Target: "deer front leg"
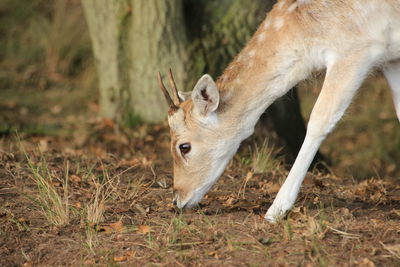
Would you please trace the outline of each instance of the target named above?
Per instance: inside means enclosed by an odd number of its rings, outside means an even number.
[[[383,69],[384,74],[391,88],[393,96],[393,99],[397,116],[399,121],[400,121],[400,60],[395,61],[397,62],[393,62],[386,65]]]
[[[369,70],[371,65],[365,57],[358,57],[354,56],[339,61],[327,68],[327,72],[324,83],[319,96],[313,109],[311,115],[307,128],[306,136],[295,162],[286,180],[279,191],[272,205],[268,210],[264,218],[271,222],[274,222],[285,214],[289,210],[291,209],[297,197],[300,188],[309,167],[321,143],[332,130],[337,122],[342,116]]]

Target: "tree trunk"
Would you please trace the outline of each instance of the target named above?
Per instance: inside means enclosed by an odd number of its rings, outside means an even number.
[[[120,31],[121,18],[121,14],[126,6],[126,2],[118,0],[82,0],[82,3],[92,43],[94,57],[98,75],[100,98],[100,113],[101,117],[116,118],[118,110],[122,88],[122,84],[119,69],[119,62],[118,58],[120,45],[118,36]]]
[[[211,0],[205,0],[201,1],[195,0],[186,0],[185,5],[186,23],[191,45],[191,58],[194,69],[192,71],[196,80],[202,74],[206,72],[210,74],[215,78],[221,74],[225,68],[241,50],[254,33],[259,25],[265,17],[266,13],[272,6],[275,1],[271,0],[254,0],[250,1],[246,0],[221,0],[217,1]]]
[[[130,54],[132,57],[131,68],[129,72],[131,93],[133,93],[130,104],[131,103],[134,113],[138,115],[144,120],[148,122],[157,122],[164,119],[166,115],[167,108],[165,101],[157,84],[156,75],[158,71],[165,74],[170,66],[173,70],[178,88],[183,88],[184,81],[186,76],[184,64],[186,60],[186,53],[187,41],[184,24],[182,1],[176,0],[171,1],[159,0],[150,0],[142,1],[132,0],[131,4],[133,8],[132,17],[132,26],[129,33],[130,39]]]
[[[99,83],[101,116],[107,117],[116,120],[121,123],[126,122],[130,124],[142,120],[146,122],[159,122],[165,118],[167,107],[157,84],[156,76],[157,72],[167,73],[169,67],[173,68],[177,85],[182,88],[186,75],[184,67],[187,43],[181,0],[148,0],[144,1],[130,0],[82,0],[93,46],[93,50],[97,68]]]

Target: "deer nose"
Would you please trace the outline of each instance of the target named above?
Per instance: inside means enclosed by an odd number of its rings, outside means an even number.
[[[178,200],[179,196],[177,191],[175,189],[173,192],[174,197],[173,200],[173,205],[175,205],[176,207]]]
[[[184,207],[183,205],[182,207],[182,192],[179,190],[174,190],[174,195],[173,204],[177,207],[181,209],[185,208]]]

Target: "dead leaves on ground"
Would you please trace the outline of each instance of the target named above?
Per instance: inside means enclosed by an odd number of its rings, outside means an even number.
[[[95,224],[95,229],[97,232],[114,233],[121,233],[126,231],[126,228],[121,220],[116,222],[108,224],[96,225]]]
[[[374,179],[371,179],[360,182],[357,186],[353,191],[355,196],[364,201],[369,202],[374,202],[377,204],[384,204],[390,201],[400,201],[400,186],[393,186],[395,185],[382,180]]]
[[[139,225],[137,230],[136,233],[141,234],[146,234],[150,232],[151,231],[151,227],[147,225]]]
[[[398,244],[388,245],[390,244],[385,244],[382,242],[379,243],[391,254],[397,258],[400,259],[400,243]]]
[[[116,222],[107,224],[95,225],[91,226],[98,232],[103,232],[107,234],[114,233],[119,233],[134,232],[138,234],[146,234],[150,233],[152,229],[151,226],[147,225],[130,226],[124,225],[123,221],[118,221]]]

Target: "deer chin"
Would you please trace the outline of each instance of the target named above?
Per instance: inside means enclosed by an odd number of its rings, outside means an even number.
[[[186,196],[183,200],[178,193],[175,197],[176,204],[179,209],[189,209],[195,206],[201,201],[204,196],[210,189],[214,184],[220,177],[225,169],[227,164],[231,158],[229,154],[228,156],[224,158],[216,168],[215,172],[208,177],[205,184],[201,186],[186,194]]]
[[[180,209],[188,209],[192,208],[198,204],[209,190],[212,187],[213,183],[204,186],[189,193],[185,199],[181,199],[179,195],[176,195],[176,199],[177,207]]]

